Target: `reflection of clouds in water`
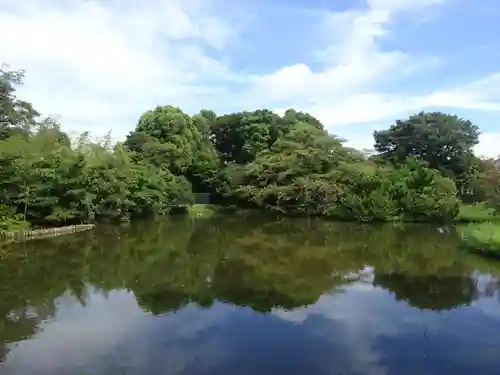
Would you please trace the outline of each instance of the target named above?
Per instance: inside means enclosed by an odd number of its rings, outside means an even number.
[[[107,368],[123,372],[127,368],[148,368],[166,366],[171,370],[182,370],[187,351],[183,352],[181,343],[195,340],[197,333],[213,325],[217,325],[228,309],[214,308],[199,314],[197,307],[189,306],[179,313],[157,317],[145,313],[138,306],[133,293],[122,291],[108,292],[107,298],[100,294],[90,294],[84,307],[64,295],[56,301],[59,307],[56,319],[42,324],[40,332],[31,339],[19,343],[13,348],[1,370],[9,374],[65,374],[69,371],[83,371],[93,373],[107,373]],[[148,362],[152,355],[156,358],[154,363]],[[210,350],[209,344],[204,349]]]
[[[60,307],[56,321],[44,323],[40,326],[41,331],[29,340],[21,342],[11,351],[5,364],[7,368],[15,368],[18,373],[33,373],[36,369],[41,373],[49,373],[56,365],[60,367],[71,366],[82,366],[93,361],[126,338],[137,326],[141,313],[137,306],[133,295],[124,291],[109,293],[108,301],[99,295],[91,295],[85,308],[75,303],[69,305],[67,297],[63,296],[60,300],[56,301]]]
[[[285,320],[307,327],[318,317],[326,318],[315,334],[328,338],[333,343],[341,343],[345,346],[354,369],[364,374],[399,374],[405,366],[415,365],[415,373],[440,368],[444,371],[454,368],[453,372],[463,374],[455,366],[464,366],[468,371],[475,368],[491,369],[499,360],[493,358],[488,351],[489,348],[498,348],[500,343],[498,336],[491,329],[500,328],[500,324],[478,314],[479,310],[496,318],[500,317],[500,306],[498,298],[498,289],[493,295],[485,292],[489,280],[478,279],[478,290],[480,298],[467,307],[441,312],[420,309],[409,306],[406,301],[396,301],[392,294],[381,287],[375,287],[369,283],[360,281],[339,289],[344,293],[322,296],[315,305],[290,311],[274,310],[273,314]],[[471,339],[475,343],[471,348]]]
[[[386,335],[397,334],[399,327],[394,324],[391,317],[399,312],[393,310],[397,305],[387,303],[387,298],[392,298],[383,289],[375,287],[365,282],[358,282],[342,288],[345,293],[321,296],[315,305],[290,311],[274,310],[273,314],[283,319],[297,323],[308,324],[308,317],[318,315],[329,320],[333,324],[323,323],[314,334],[320,335],[330,341],[345,346],[354,370],[364,374],[382,375],[386,374],[386,370],[380,363],[380,354],[373,349],[373,340],[380,335]]]
[[[130,367],[135,369],[134,374],[141,374],[148,368],[148,374],[178,374],[193,366],[201,366],[207,369],[217,362],[222,360],[230,351],[224,346],[221,340],[221,327],[230,313],[235,309],[226,305],[216,303],[208,309],[201,309],[192,305],[188,306],[174,314],[155,317],[147,322],[142,329],[140,335],[135,337],[132,342],[123,342],[123,348],[133,354],[133,358],[129,362]]]
[[[500,319],[500,307],[499,300],[496,300],[492,298],[484,298],[476,301],[471,305],[483,313],[494,318],[499,319]]]
[[[441,314],[430,311],[424,311],[411,307],[403,301],[397,302],[390,292],[380,287],[376,287],[365,279],[339,289],[343,293],[324,295],[314,305],[289,311],[274,310],[273,314],[285,320],[306,326],[317,316],[326,318],[315,334],[320,335],[337,344],[340,342],[345,346],[354,370],[364,374],[382,374],[391,373],[384,367],[391,355],[378,345],[379,341],[396,337],[417,336],[419,340],[424,341],[426,330],[433,331],[439,330],[443,322]]]
[[[170,315],[154,316],[139,309],[133,294],[125,291],[110,291],[107,296],[90,293],[84,308],[67,296],[57,300],[59,309],[55,320],[44,323],[41,332],[13,349],[0,372],[7,374],[27,374],[54,375],[74,373],[147,375],[156,374],[232,374],[236,368],[240,374],[253,374],[272,369],[277,374],[284,374],[295,368],[317,374],[347,374],[390,375],[402,373],[400,366],[413,364],[420,367],[417,371],[430,369],[429,365],[421,359],[424,354],[437,361],[443,370],[447,371],[455,365],[467,366],[467,362],[483,360],[493,364],[494,358],[479,357],[485,343],[498,344],[499,340],[491,332],[491,327],[500,327],[478,314],[480,308],[484,313],[487,306],[498,313],[498,300],[489,298],[478,299],[472,307],[439,313],[412,308],[404,301],[396,301],[393,294],[379,286],[373,286],[368,275],[363,275],[351,284],[340,288],[337,293],[325,294],[313,305],[288,311],[276,309],[269,314],[260,314],[248,309],[217,302],[205,310],[191,304]],[[471,348],[470,339],[479,348]],[[423,336],[426,328],[430,338]]]
[[[478,290],[478,294],[482,296],[486,296],[489,298],[480,298],[472,303],[472,306],[480,310],[485,314],[491,316],[495,318],[500,318],[500,280],[498,276],[484,274],[482,275],[474,275],[476,279],[476,285]]]

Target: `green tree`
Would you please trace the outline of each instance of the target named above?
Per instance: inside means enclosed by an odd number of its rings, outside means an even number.
[[[14,71],[10,70],[4,65],[0,67],[0,140],[5,139],[13,135],[28,135],[35,124],[39,113],[33,107],[31,103],[19,99],[15,96],[16,86],[21,85],[23,82],[25,72],[22,70]]]
[[[321,215],[341,220],[358,220],[363,221],[404,219],[408,220],[429,221],[451,220],[458,212],[458,203],[455,186],[451,180],[440,175],[438,171],[428,168],[426,162],[410,159],[395,166],[378,167],[361,156],[342,146],[341,141],[308,124],[299,122],[295,124],[291,131],[275,143],[270,151],[261,153],[255,161],[245,166],[244,178],[240,177],[236,192],[257,206],[283,213]]]
[[[375,273],[374,285],[382,287],[392,292],[395,296],[397,300],[404,300],[410,305],[421,309],[438,311],[449,310],[462,306],[468,306],[475,299],[474,296],[477,291],[476,281],[471,276],[466,274],[453,276],[449,275],[421,275],[411,276],[398,273],[381,274]]]
[[[269,110],[257,110],[252,112],[242,112],[230,114],[218,117],[212,129],[215,146],[220,156],[222,161],[226,163],[233,162],[237,164],[246,164],[254,160],[259,153],[270,148],[275,141],[283,134],[287,131],[286,123],[276,114]]]
[[[16,214],[12,208],[8,206],[0,204],[0,236],[5,232],[21,230],[29,228],[29,223],[25,221],[22,214]]]
[[[457,192],[455,185],[451,179],[444,177],[437,171],[428,167],[427,163],[415,158],[410,158],[404,163],[400,164],[397,168],[385,170],[380,169],[381,178],[388,181],[390,185],[392,197],[397,203],[400,212],[403,218],[414,221],[449,221],[455,217],[459,211],[459,200],[456,196]]]
[[[160,166],[170,170],[176,174],[184,174],[193,163],[196,147],[200,140],[201,135],[194,124],[192,119],[178,108],[171,106],[159,106],[154,109],[146,112],[142,115],[134,132],[129,135],[125,144],[128,148],[145,156]]]
[[[136,153],[139,158],[180,176],[185,176],[193,185],[194,191],[211,191],[218,168],[219,163],[217,154],[210,139],[211,122],[214,122],[215,113],[204,110],[192,118],[178,108],[170,106],[156,108],[143,114],[135,130],[127,138],[125,146]]]
[[[463,199],[465,198],[467,202],[471,203],[489,201],[500,195],[500,166],[492,159],[477,159],[472,167],[473,171],[469,174],[469,178],[464,185],[467,188],[462,195]]]
[[[350,155],[342,146],[341,142],[324,131],[303,122],[295,122],[288,133],[277,140],[270,149],[259,154],[256,159],[245,167],[245,176],[238,189],[238,193],[258,206],[283,212],[289,212],[315,214],[325,214],[329,202],[337,199],[339,192],[338,187],[326,178],[326,174],[341,163],[350,160]]]
[[[375,133],[379,155],[373,157],[343,145],[343,141],[327,132],[319,120],[309,114],[290,109],[282,116],[266,109],[246,111],[219,116],[211,110],[203,109],[191,117],[175,106],[160,106],[145,112],[124,143],[113,144],[110,134],[94,142],[85,131],[74,143],[62,130],[59,123],[51,118],[41,118],[30,103],[17,99],[16,88],[22,82],[24,72],[2,69],[0,75],[0,203],[34,225],[59,225],[97,220],[128,220],[133,218],[168,214],[173,206],[193,202],[193,193],[209,192],[217,202],[245,207],[257,207],[286,214],[315,215],[337,219],[366,221],[399,219],[436,221],[447,220],[456,214],[458,203],[454,183],[435,169],[456,181],[460,197],[493,201],[497,194],[497,168],[473,156],[472,147],[477,141],[478,130],[475,125],[458,117],[439,113],[421,113],[384,131]]]
[[[460,190],[460,182],[466,178],[473,159],[473,153],[472,149],[478,142],[479,130],[478,126],[469,121],[456,116],[438,112],[421,112],[411,116],[406,120],[399,120],[388,129],[374,132],[375,148],[381,155],[395,163],[400,163],[410,156],[418,157],[427,162],[431,168],[437,169],[457,182]]]
[[[212,110],[202,109],[199,113],[193,116],[193,120],[199,132],[205,137],[210,138],[211,133],[212,129],[216,123],[217,117],[216,113]]]
[[[324,130],[323,124],[317,119],[310,114],[294,110],[295,109],[288,109],[283,116],[283,120],[285,124],[292,124],[298,121],[306,123],[315,127],[320,130]]]

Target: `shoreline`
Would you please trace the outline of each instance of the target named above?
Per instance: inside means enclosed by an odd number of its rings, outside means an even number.
[[[15,242],[21,242],[36,239],[51,237],[74,233],[90,230],[96,226],[93,224],[81,224],[79,225],[74,225],[61,227],[47,228],[28,230],[9,232],[4,233],[0,235],[0,239],[8,243]]]

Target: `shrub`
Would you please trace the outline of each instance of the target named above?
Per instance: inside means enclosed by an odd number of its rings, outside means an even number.
[[[29,228],[29,223],[25,221],[22,214],[16,214],[12,208],[4,205],[0,205],[0,235],[7,232],[24,230]]]

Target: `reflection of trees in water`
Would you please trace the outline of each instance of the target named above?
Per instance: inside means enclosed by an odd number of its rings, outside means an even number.
[[[179,292],[166,290],[159,291],[155,291],[148,293],[137,294],[136,298],[139,305],[146,310],[154,314],[159,315],[164,313],[178,310],[190,302],[189,297],[187,294]]]
[[[464,305],[469,305],[472,300],[477,298],[475,281],[469,275],[459,276],[445,276],[435,275],[411,276],[393,273],[394,274],[376,274],[374,284],[389,290],[394,294],[397,300],[404,300],[412,306],[422,309],[441,310],[451,309]]]
[[[356,274],[366,282],[373,281],[361,272],[368,264],[375,270],[374,283],[392,291],[399,298],[419,308],[446,309],[466,304],[479,296],[475,284],[468,276],[476,265],[466,257],[457,255],[454,234],[441,234],[434,229],[421,226],[406,226],[400,229],[390,226],[369,226],[302,219],[271,221],[260,216],[251,215],[246,218],[216,218],[194,222],[187,218],[151,223],[136,223],[127,228],[102,226],[91,232],[16,245],[9,257],[0,262],[0,285],[4,286],[0,293],[0,337],[9,337],[10,342],[34,335],[40,320],[54,316],[53,300],[67,291],[84,304],[88,283],[103,291],[124,288],[133,291],[141,308],[156,314],[177,310],[191,302],[208,308],[216,300],[249,307],[257,311],[268,311],[276,307],[289,309],[314,303],[323,293],[337,289],[341,285],[357,282]],[[18,320],[12,318],[12,312],[22,312],[28,306],[36,312],[33,318],[21,314]]]
[[[291,308],[314,303],[322,293],[333,288],[340,279],[332,277],[333,266],[332,261],[325,262],[324,254],[318,253],[306,254],[303,239],[297,238],[291,241],[286,236],[278,237],[273,233],[268,233],[259,226],[252,228],[239,226],[231,222],[220,222],[208,221],[200,223],[192,232],[188,242],[184,246],[172,259],[166,252],[161,254],[163,259],[157,258],[155,263],[147,266],[149,272],[139,275],[134,283],[129,284],[144,308],[145,302],[142,294],[148,294],[154,284],[155,303],[164,294],[164,306],[168,307],[172,292],[185,294],[186,298],[178,299],[187,302],[195,302],[201,305],[210,305],[213,299],[250,307],[258,311],[269,311],[275,307]]]
[[[496,298],[500,303],[500,278],[495,276],[478,274],[477,272],[463,273],[465,274],[452,276],[429,275],[421,276],[410,276],[402,274],[376,274],[374,281],[374,285],[380,286],[392,292],[395,296],[397,300],[403,300],[412,306],[422,309],[441,310],[449,310],[458,307],[471,304],[469,303],[480,298]]]
[[[37,316],[33,316],[26,311],[8,311],[6,314],[3,308],[0,312],[1,316],[0,319],[0,362],[4,361],[9,351],[7,345],[14,342],[31,337],[36,331],[40,320]]]
[[[54,300],[68,290],[78,300],[84,301],[86,296],[82,278],[82,270],[85,260],[79,256],[70,256],[64,251],[83,246],[89,242],[87,237],[76,234],[75,236],[57,237],[48,242],[40,241],[31,241],[21,244],[13,244],[9,249],[9,256],[0,259],[0,339],[0,360],[4,360],[8,352],[7,344],[30,338],[35,334],[41,321],[49,319],[55,315],[57,308]]]

